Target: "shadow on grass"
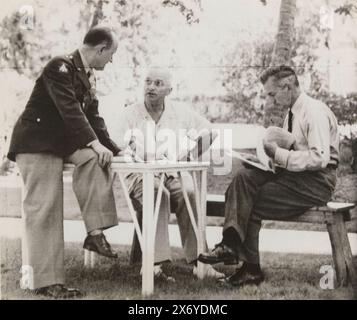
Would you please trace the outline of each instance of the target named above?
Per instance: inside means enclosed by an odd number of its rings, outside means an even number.
[[[172,254],[174,263],[165,266],[165,271],[176,279],[176,283],[169,283],[161,281],[155,281],[155,294],[149,299],[170,299],[174,300],[185,299],[191,300],[198,299],[208,300],[265,299],[353,299],[353,292],[351,287],[328,290],[321,289],[319,284],[321,279],[320,266],[332,264],[331,257],[327,256],[287,254],[265,253],[261,254],[261,264],[267,280],[258,286],[248,286],[241,288],[224,286],[211,279],[197,280],[192,273],[192,266],[188,265],[183,258],[182,250],[173,247]],[[116,260],[98,257],[95,269],[86,269],[83,265],[83,251],[80,244],[66,243],[65,259],[66,283],[70,286],[77,287],[86,292],[85,299],[141,299],[141,286],[140,265],[129,266],[129,246],[114,246],[120,257]],[[1,279],[2,299],[43,299],[43,297],[33,295],[20,289],[19,285],[21,262],[20,240],[1,239]],[[234,272],[234,266],[224,266],[218,265],[216,269],[229,275]]]

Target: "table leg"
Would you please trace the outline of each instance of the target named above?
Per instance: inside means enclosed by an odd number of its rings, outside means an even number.
[[[153,219],[154,207],[154,177],[153,173],[143,173],[143,232],[142,261],[142,292],[143,296],[148,296],[153,294],[154,288],[154,242],[155,236]]]
[[[84,249],[84,266],[87,268],[89,268],[90,264],[90,251],[86,249]]]
[[[198,227],[200,235],[202,239],[202,251],[198,251],[198,254],[205,252],[206,252],[207,248],[206,243],[207,243],[206,238],[206,208],[207,204],[206,200],[207,190],[207,172],[208,171],[205,170],[201,171],[201,186],[200,184],[201,191],[200,189],[201,197],[201,214],[198,218]],[[200,273],[205,274],[204,272],[207,267],[207,265],[200,262],[198,262],[198,275],[200,275]]]
[[[134,226],[138,239],[140,246],[141,250],[143,246],[142,243],[142,232],[137,218],[137,214],[135,210],[130,197],[129,192],[127,187],[123,176],[122,173],[118,173],[118,174],[122,188],[128,207],[130,213],[133,221]]]
[[[201,253],[205,252],[206,246],[206,199],[207,177],[207,171],[203,170],[199,172],[199,178],[197,182],[197,175],[194,171],[193,175],[197,212],[197,230],[198,228],[197,237],[197,255],[201,254]],[[198,262],[197,267],[198,274],[197,275],[199,279],[203,279],[205,274],[205,268],[208,268],[205,264]]]

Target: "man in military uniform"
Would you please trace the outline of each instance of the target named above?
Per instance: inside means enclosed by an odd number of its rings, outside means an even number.
[[[17,162],[25,187],[24,210],[24,232],[23,265],[30,269],[27,288],[35,293],[57,298],[82,296],[81,291],[64,287],[64,249],[63,226],[63,185],[62,174],[64,161],[72,162],[75,166],[73,177],[73,188],[79,203],[88,234],[83,247],[113,259],[117,257],[106,240],[102,230],[118,225],[109,167],[112,159],[120,150],[110,138],[103,119],[98,115],[98,101],[95,96],[95,79],[92,69],[103,70],[106,64],[112,61],[112,56],[116,52],[118,44],[113,33],[109,28],[95,27],[86,34],[82,46],[71,55],[54,57],[46,66],[37,80],[25,109],[16,122],[12,136],[8,158]]]

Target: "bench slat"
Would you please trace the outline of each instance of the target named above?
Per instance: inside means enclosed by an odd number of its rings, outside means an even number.
[[[207,200],[207,202],[223,202],[224,204],[225,200],[225,196],[224,195],[212,194],[207,194],[206,198]]]
[[[357,205],[353,203],[349,203],[329,202],[326,206],[316,207],[311,208],[305,213],[297,217],[286,219],[279,219],[279,221],[296,222],[300,222],[317,223],[324,224],[326,220],[328,221],[332,218],[327,214],[331,214],[342,213],[343,215],[344,221],[350,221],[351,219],[349,211]],[[207,216],[212,217],[224,217],[224,203],[225,195],[209,194],[207,196]]]
[[[349,210],[354,208],[356,205],[355,203],[351,203],[333,202],[328,202],[326,206],[322,206],[316,207],[311,208],[310,211],[321,211],[325,212],[329,211],[333,212],[337,212]],[[225,195],[211,194],[207,194],[207,202],[211,202],[224,203],[225,199]]]

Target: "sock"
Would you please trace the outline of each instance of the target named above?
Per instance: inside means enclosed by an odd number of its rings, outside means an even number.
[[[232,227],[230,227],[223,232],[223,236],[222,243],[230,248],[236,252],[237,252],[237,249],[241,243],[241,241],[238,232]]]
[[[89,235],[93,236],[98,235],[103,233],[102,230],[98,229],[94,230],[93,229],[90,233],[89,231]]]

